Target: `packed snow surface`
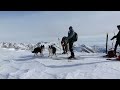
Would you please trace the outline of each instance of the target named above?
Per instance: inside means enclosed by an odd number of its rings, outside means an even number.
[[[47,46],[52,43],[44,43],[45,47],[44,56],[39,56],[41,55],[36,56],[35,57],[33,53],[30,52],[34,49],[30,49],[30,45],[33,47],[34,46],[35,48],[35,45],[30,44],[31,45],[20,44],[10,44],[9,46],[9,43],[1,43],[0,46],[1,46],[0,51],[0,79],[120,79],[120,61],[115,61],[107,60],[101,56],[105,55],[105,47],[92,46],[88,46],[76,44],[74,47],[76,59],[74,60],[69,60],[66,58],[70,56],[70,52],[67,56],[67,54],[63,55],[61,49],[60,49],[58,44],[56,44],[57,52],[57,58],[56,56],[50,57],[48,57],[49,54],[47,49],[48,47]],[[13,47],[18,47],[16,46],[20,46],[16,49]]]

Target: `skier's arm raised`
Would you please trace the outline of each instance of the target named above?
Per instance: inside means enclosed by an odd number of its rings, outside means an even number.
[[[118,34],[114,36],[112,36],[114,37],[110,39],[112,40],[115,38],[119,38],[118,37],[120,34],[120,32],[118,32]]]
[[[113,40],[115,38],[117,38],[117,34],[116,36],[112,36],[114,37],[110,39]]]

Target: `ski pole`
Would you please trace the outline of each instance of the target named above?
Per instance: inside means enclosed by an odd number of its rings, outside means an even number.
[[[106,53],[107,55],[108,47],[108,34],[107,32],[106,39]]]

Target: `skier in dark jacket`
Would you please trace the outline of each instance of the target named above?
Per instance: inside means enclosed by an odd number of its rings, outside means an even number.
[[[67,59],[75,58],[74,52],[73,49],[73,44],[76,40],[77,42],[75,35],[76,35],[76,31],[75,33],[71,25],[70,27],[69,27],[69,28],[67,40],[69,44],[69,49],[71,53],[71,56]]]
[[[115,37],[117,39],[114,50],[114,51],[116,55],[116,51],[118,44],[120,47],[120,25],[117,26],[117,27],[119,31],[118,34],[111,39],[112,41]]]

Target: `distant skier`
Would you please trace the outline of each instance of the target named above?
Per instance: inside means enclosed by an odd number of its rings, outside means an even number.
[[[117,39],[116,42],[114,50],[114,51],[116,55],[117,46],[119,45],[120,47],[120,25],[117,26],[117,27],[119,31],[118,34],[111,39],[112,41],[115,37]]]
[[[75,58],[74,52],[73,49],[73,43],[77,41],[78,37],[77,33],[75,32],[74,31],[72,26],[70,26],[69,29],[68,34],[67,41],[69,45],[69,49],[71,53],[71,56],[67,59]]]

